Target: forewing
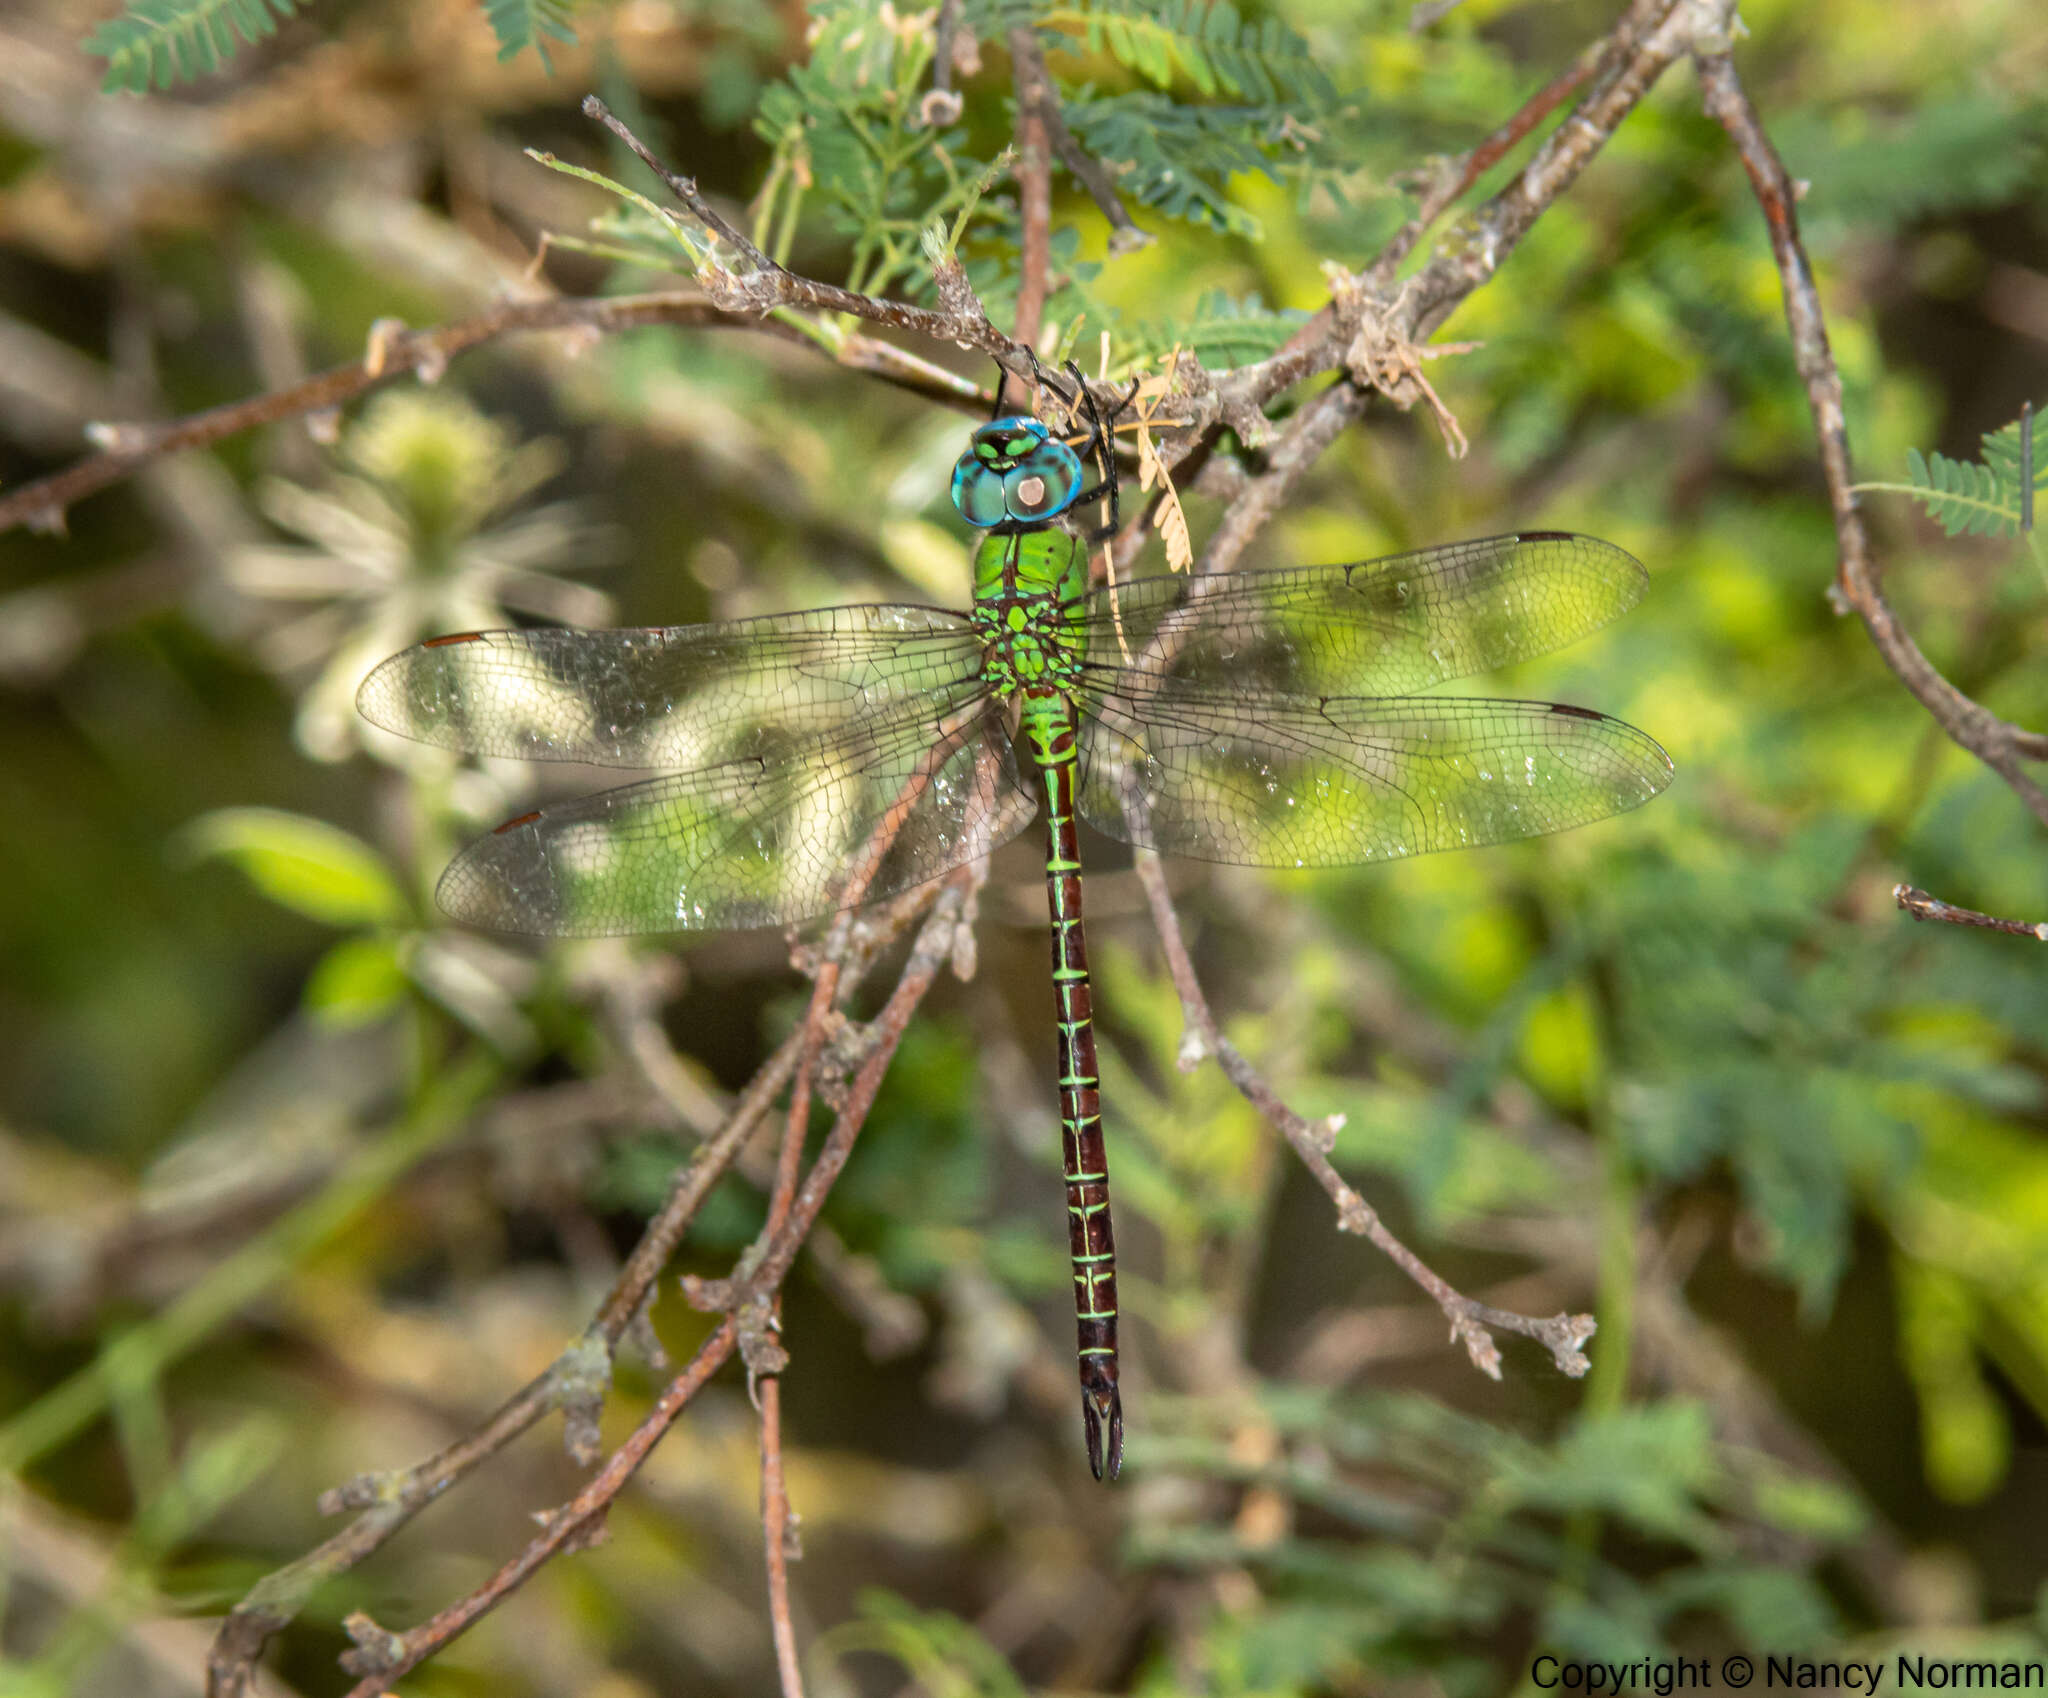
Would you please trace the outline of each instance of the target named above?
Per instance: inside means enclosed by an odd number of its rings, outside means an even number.
[[[440,881],[440,905],[457,920],[498,931],[568,937],[783,925],[890,895],[966,863],[1020,832],[1036,812],[1033,797],[1020,780],[999,710],[991,700],[972,698],[920,724],[846,728],[833,740],[794,738],[775,751],[652,780],[544,809],[509,823],[464,851]]]
[[[1263,701],[1277,697],[1398,696],[1553,650],[1609,622],[1637,603],[1648,581],[1642,567],[1625,551],[1595,539],[1564,533],[1524,533],[1447,545],[1366,562],[1190,578],[1156,577],[1094,591],[1079,604],[1091,681],[1101,688],[1142,685],[1161,692],[1169,704],[1182,693]]]
[[[1348,698],[1261,707],[1255,719],[1234,703],[1182,702],[1167,714],[1151,704],[1141,720],[1128,699],[1110,694],[1093,701],[1081,740],[1078,807],[1088,822],[1108,835],[1170,854],[1236,864],[1294,867],[1347,865],[1558,832],[1631,809],[1663,790],[1673,771],[1667,755],[1649,736],[1618,720],[1588,710],[1545,703],[1420,697]]]
[[[979,645],[963,616],[940,609],[895,605],[859,605],[697,626],[616,630],[540,629],[463,633],[417,646],[385,660],[359,689],[358,708],[373,723],[406,737],[471,754],[632,767],[700,768],[771,753],[791,737],[818,742],[852,726],[928,720],[931,703],[950,700],[979,672]]]

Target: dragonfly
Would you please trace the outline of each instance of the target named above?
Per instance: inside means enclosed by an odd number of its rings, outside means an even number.
[[[1347,866],[1555,833],[1633,809],[1666,787],[1673,764],[1653,738],[1616,718],[1565,703],[1430,696],[1430,687],[1549,652],[1615,619],[1644,594],[1645,570],[1620,547],[1562,531],[1524,531],[1359,562],[1090,584],[1090,547],[1117,531],[1119,508],[1112,434],[1079,371],[1066,429],[1014,412],[975,428],[952,474],[952,502],[976,531],[970,609],[863,604],[674,628],[508,629],[440,636],[383,661],[360,687],[359,710],[380,728],[466,754],[647,770],[655,776],[522,814],[462,851],[438,882],[438,903],[455,920],[500,932],[563,937],[788,926],[889,897],[970,864],[1044,816],[1062,1148],[1086,1451],[1094,1477],[1115,1479],[1123,1462],[1115,1254],[1086,942],[1077,820],[1139,848],[1204,861],[1290,869]]]

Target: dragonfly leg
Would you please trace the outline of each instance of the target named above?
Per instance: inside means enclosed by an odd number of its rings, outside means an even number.
[[[1076,382],[1079,403],[1084,406],[1090,421],[1089,435],[1077,451],[1084,462],[1091,453],[1097,456],[1104,475],[1097,485],[1077,496],[1071,506],[1078,507],[1107,497],[1109,515],[1106,522],[1088,533],[1086,539],[1091,545],[1108,540],[1120,529],[1119,483],[1110,432],[1115,420],[1130,404],[1142,380],[1133,378],[1131,387],[1110,411],[1105,422],[1078,366],[1070,360],[1066,367]]]

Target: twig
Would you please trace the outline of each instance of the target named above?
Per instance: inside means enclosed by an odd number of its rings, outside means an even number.
[[[358,1477],[322,1497],[322,1513],[362,1510],[355,1521],[311,1551],[258,1582],[223,1621],[208,1658],[209,1698],[240,1698],[268,1641],[292,1621],[319,1585],[359,1564],[453,1484],[559,1407],[573,1428],[583,1426],[592,1442],[571,1447],[594,1455],[594,1409],[606,1385],[602,1365],[631,1324],[695,1214],[786,1080],[799,1052],[801,1034],[793,1034],[759,1071],[730,1111],[725,1125],[677,1178],[663,1207],[644,1232],[582,1340],[509,1399],[475,1431],[410,1469]]]
[[[772,1636],[783,1698],[804,1698],[789,1590],[789,1563],[795,1554],[793,1520],[783,1473],[780,1410],[780,1375],[787,1358],[777,1345],[772,1356],[762,1353],[748,1356],[750,1382],[760,1373],[757,1395],[761,1435],[761,1503],[765,1564]],[[849,921],[844,913],[835,922],[819,968],[801,1032],[802,1054],[793,1083],[763,1237],[779,1233],[792,1207],[809,1120],[813,1082],[839,975],[839,959],[846,946]],[[879,861],[873,852],[865,856],[857,878],[862,889]],[[767,1326],[780,1332],[779,1294],[770,1307]],[[883,828],[892,842],[901,821],[885,820]]]
[[[985,870],[978,862],[959,869],[942,886],[892,996],[867,1028],[873,1048],[849,1085],[832,1130],[798,1190],[788,1220],[749,1269],[724,1281],[684,1280],[685,1295],[700,1309],[731,1311],[780,1287],[834,1181],[844,1166],[912,1013],[953,953],[953,929],[961,922],[967,893]]]
[[[1501,1377],[1500,1354],[1489,1329],[1525,1336],[1545,1345],[1561,1373],[1581,1378],[1591,1365],[1582,1348],[1597,1328],[1594,1316],[1561,1313],[1550,1317],[1531,1317],[1492,1307],[1460,1294],[1390,1232],[1375,1210],[1341,1178],[1328,1157],[1343,1119],[1312,1122],[1287,1105],[1219,1028],[1195,974],[1157,855],[1141,847],[1135,854],[1136,867],[1189,1028],[1200,1044],[1183,1049],[1182,1067],[1196,1066],[1204,1054],[1213,1054],[1230,1081],[1283,1136],[1337,1208],[1340,1229],[1365,1236],[1436,1302],[1451,1325],[1451,1339],[1463,1346],[1475,1367],[1495,1380]]]
[[[1986,929],[2010,935],[2030,937],[2038,941],[2048,942],[2048,922],[2030,924],[2022,921],[1994,916],[1975,910],[1954,906],[1910,885],[1900,884],[1895,886],[1892,893],[1897,906],[1917,920],[1932,920],[1960,926]]]
[[[1423,341],[1478,287],[1488,280],[1547,208],[1567,190],[1672,62],[1691,49],[1700,36],[1724,34],[1734,11],[1733,0],[1633,0],[1575,112],[1548,136],[1521,172],[1478,211],[1449,230],[1436,255],[1403,286],[1402,321],[1391,327],[1407,341]],[[1373,278],[1382,294],[1392,280],[1389,276]]]
[[[679,175],[658,158],[644,142],[595,95],[588,95],[581,104],[583,115],[605,126],[657,176],[690,213],[739,254],[753,271],[781,272],[783,268],[760,249],[743,233],[700,196],[694,180]]]
[[[782,1698],[803,1698],[804,1689],[790,1604],[788,1568],[794,1551],[794,1525],[783,1474],[779,1396],[780,1375],[764,1378],[759,1391],[762,1456],[761,1471],[762,1509],[770,1622]]]
[[[963,0],[941,0],[934,28],[934,53],[932,67],[932,85],[920,106],[920,122],[935,128],[956,122],[964,109],[961,97],[952,87],[955,41],[960,22]]]
[[[1541,88],[1511,117],[1465,155],[1455,171],[1445,169],[1434,188],[1425,195],[1414,217],[1399,230],[1375,261],[1372,270],[1376,277],[1390,277],[1438,218],[1567,98],[1576,93],[1590,79],[1608,44],[1603,42],[1588,49],[1576,62]]]
[[[866,295],[791,272],[766,255],[703,200],[692,181],[665,167],[628,128],[594,96],[585,99],[583,111],[601,122],[652,167],[681,202],[746,261],[750,269],[738,274],[712,264],[701,267],[697,279],[716,304],[734,313],[764,315],[781,306],[844,314],[985,354],[1022,379],[1031,376],[1029,349],[994,329],[956,258],[949,256],[934,262],[933,281],[942,308],[932,309]]]
[[[1901,625],[1886,599],[1855,497],[1842,391],[1811,269],[1800,239],[1795,208],[1797,189],[1767,136],[1724,44],[1698,57],[1704,108],[1727,132],[1742,161],[1767,225],[1781,280],[1793,354],[1814,416],[1822,470],[1830,497],[1838,548],[1836,605],[1855,609],[1885,661],[1950,738],[1995,771],[2038,818],[2048,824],[2048,793],[2020,769],[2023,761],[2048,760],[2048,738],[2008,723],[1956,689],[1930,663]]]
[[[1268,359],[1237,369],[1216,384],[1220,417],[1236,406],[1260,407],[1306,377],[1340,364],[1366,313],[1383,314],[1382,332],[1397,341],[1419,343],[1498,268],[1540,216],[1576,179],[1676,56],[1683,52],[1702,15],[1716,19],[1729,9],[1728,0],[1633,0],[1598,49],[1588,91],[1570,118],[1547,137],[1518,177],[1447,234],[1438,256],[1397,292],[1395,272],[1432,221],[1410,223],[1362,273],[1348,301],[1334,301],[1315,314]],[[1463,182],[1472,160],[1503,132],[1497,131],[1469,155],[1450,181]],[[1548,87],[1528,104],[1537,106],[1549,92]],[[1530,129],[1541,118],[1540,110],[1528,117]]]
[[[894,993],[869,1028],[874,1048],[850,1088],[822,1152],[796,1194],[788,1220],[748,1276],[720,1283],[685,1280],[685,1291],[702,1307],[724,1307],[728,1314],[688,1367],[672,1381],[648,1416],[578,1496],[550,1517],[544,1531],[479,1589],[406,1634],[389,1633],[361,1615],[347,1625],[359,1648],[344,1659],[351,1672],[365,1675],[349,1698],[371,1698],[456,1636],[522,1584],[544,1561],[561,1550],[580,1548],[599,1534],[606,1509],[687,1402],[737,1348],[755,1315],[765,1315],[849,1153],[915,1008],[953,953],[953,935],[978,868],[960,869],[936,891],[913,892],[930,910]],[[891,910],[907,924],[916,909],[907,905]],[[804,1028],[791,1041],[804,1042]]]
[[[723,309],[695,289],[624,296],[506,300],[475,316],[428,330],[381,329],[363,360],[327,370],[299,383],[159,424],[122,424],[94,434],[105,443],[104,451],[0,496],[0,532],[23,524],[40,531],[61,531],[68,507],[171,452],[213,444],[248,429],[320,412],[409,375],[435,382],[456,355],[509,334],[560,329],[605,335],[654,324],[752,330],[820,351],[815,339],[781,320]],[[835,352],[836,361],[936,400],[960,402],[972,393],[925,362],[871,338],[852,336]]]
[[[403,1635],[387,1633],[359,1613],[344,1624],[359,1647],[342,1658],[348,1672],[363,1675],[347,1698],[375,1698],[512,1593],[560,1549],[586,1546],[598,1533],[610,1504],[686,1405],[732,1354],[737,1342],[738,1324],[728,1317],[710,1336],[686,1368],[665,1387],[653,1408],[579,1493],[549,1517],[547,1525],[520,1553],[501,1567],[484,1585]]]
[[[1013,333],[1018,343],[1035,348],[1038,342],[1049,283],[1050,255],[1050,146],[1045,111],[1049,103],[1048,78],[1028,26],[1019,25],[1009,32],[1017,110],[1016,136],[1020,218],[1019,279]]]
[[[1148,246],[1154,238],[1132,221],[1107,172],[1082,148],[1066,124],[1057,97],[1057,89],[1045,65],[1042,50],[1034,30],[1028,26],[1011,29],[1009,43],[1020,102],[1020,120],[1026,88],[1030,89],[1046,139],[1075,179],[1080,183],[1111,227],[1108,250],[1113,257]]]

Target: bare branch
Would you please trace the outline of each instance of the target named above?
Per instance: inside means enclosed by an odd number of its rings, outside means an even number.
[[[1220,1030],[1194,972],[1157,855],[1143,848],[1136,851],[1136,866],[1190,1031],[1198,1041],[1184,1048],[1180,1064],[1189,1069],[1212,1053],[1233,1084],[1284,1138],[1336,1206],[1341,1229],[1365,1236],[1432,1298],[1450,1323],[1452,1340],[1462,1345],[1475,1366],[1492,1378],[1501,1378],[1500,1355],[1488,1329],[1526,1336],[1546,1345],[1560,1371],[1571,1377],[1582,1377],[1591,1366],[1582,1348],[1598,1327],[1594,1317],[1585,1314],[1532,1317],[1493,1307],[1462,1295],[1395,1237],[1374,1210],[1338,1173],[1328,1157],[1342,1123],[1340,1116],[1313,1122],[1289,1107]]]
[[[1811,268],[1798,232],[1795,186],[1770,141],[1724,46],[1699,56],[1704,107],[1726,130],[1742,161],[1767,225],[1780,276],[1793,354],[1814,416],[1822,470],[1830,497],[1839,555],[1834,594],[1838,606],[1855,610],[1885,661],[1950,738],[1997,773],[2040,821],[2048,824],[2048,793],[2022,770],[2022,762],[2048,759],[2048,738],[2008,723],[1962,693],[1940,675],[1899,622],[1883,593],[1882,581],[1856,501],[1841,386]]]
[[[2048,943],[2048,922],[2032,923],[1994,916],[1975,910],[1954,906],[1910,885],[1901,884],[1894,887],[1893,894],[1897,906],[1917,920],[1943,922],[1959,926],[1992,930],[2009,935],[2028,937]]]
[[[507,300],[473,317],[432,329],[406,330],[382,326],[361,361],[327,370],[299,383],[159,424],[127,424],[94,434],[108,443],[103,452],[0,496],[0,532],[21,525],[44,531],[61,530],[68,507],[171,452],[214,444],[250,428],[321,412],[411,374],[434,382],[457,354],[513,333],[563,330],[605,335],[652,324],[752,330],[823,352],[815,340],[780,320],[724,309],[695,289],[613,297]],[[849,337],[834,357],[839,362],[936,400],[958,403],[972,397],[956,380],[903,351],[869,338]]]
[[[1042,60],[1036,55],[1029,26],[1018,26],[1009,32],[1017,106],[1017,176],[1020,212],[1019,282],[1013,331],[1018,342],[1030,348],[1037,345],[1049,283],[1051,230],[1050,147],[1045,111],[1050,102],[1049,79]]]
[[[1131,220],[1106,170],[1084,151],[1066,124],[1058,99],[1056,86],[1048,72],[1035,31],[1028,26],[1011,29],[1009,43],[1020,102],[1020,121],[1027,96],[1035,104],[1038,121],[1051,147],[1093,201],[1111,227],[1108,250],[1112,257],[1148,246],[1154,238]]]
[[[391,1635],[359,1614],[345,1623],[359,1648],[342,1659],[349,1672],[364,1675],[350,1691],[349,1698],[376,1698],[523,1584],[548,1559],[564,1548],[582,1548],[594,1538],[610,1505],[674,1420],[731,1355],[737,1343],[737,1323],[728,1317],[709,1337],[687,1367],[666,1386],[650,1412],[578,1495],[551,1515],[544,1529],[485,1584],[409,1632]]]

